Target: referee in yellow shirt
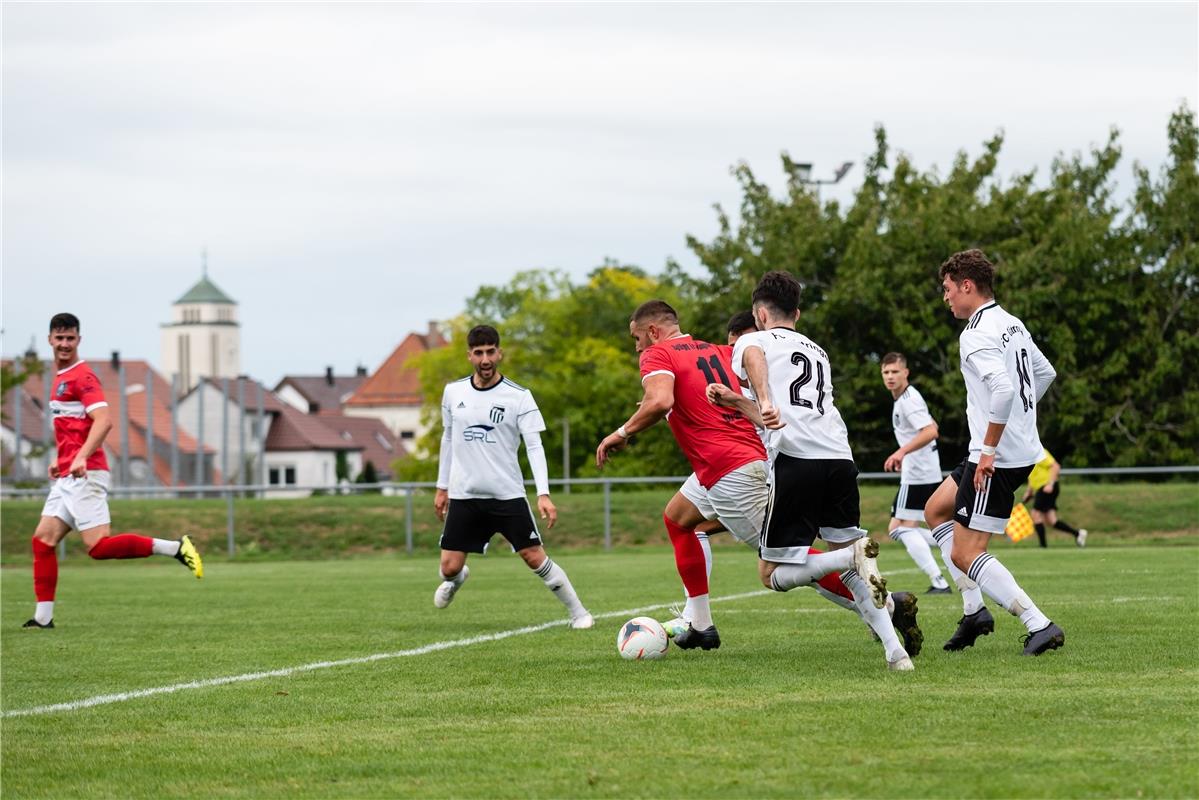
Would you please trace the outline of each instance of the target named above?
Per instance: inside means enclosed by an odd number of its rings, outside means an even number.
[[[1035,464],[1028,478],[1028,489],[1023,499],[1024,503],[1033,498],[1033,507],[1031,514],[1041,547],[1047,547],[1045,525],[1046,521],[1055,529],[1073,535],[1078,547],[1085,547],[1088,534],[1087,529],[1076,529],[1058,518],[1056,505],[1060,489],[1059,480],[1061,467],[1047,449],[1043,449],[1042,458]]]

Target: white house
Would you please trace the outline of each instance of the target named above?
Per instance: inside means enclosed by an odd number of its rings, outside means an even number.
[[[259,458],[261,443],[267,438],[274,419],[286,406],[258,381],[242,376],[232,379],[202,379],[178,404],[178,423],[183,430],[201,441],[214,452],[213,463],[228,484],[258,484],[266,482],[268,477]],[[262,397],[263,415],[258,417],[259,393]]]

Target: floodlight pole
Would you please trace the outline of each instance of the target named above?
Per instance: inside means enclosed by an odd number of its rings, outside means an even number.
[[[846,161],[839,166],[831,179],[811,179],[812,164],[805,162],[796,164],[796,177],[801,185],[814,186],[817,201],[820,201],[820,186],[825,185],[834,185],[840,182],[851,169],[854,162]]]

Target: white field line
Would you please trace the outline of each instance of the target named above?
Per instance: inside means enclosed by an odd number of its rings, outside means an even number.
[[[31,716],[74,711],[151,696],[259,680],[339,667],[357,665],[393,659],[423,655],[434,652],[500,640],[565,626],[567,620],[555,620],[540,624],[461,639],[436,642],[410,649],[336,660],[315,662],[292,667],[220,677],[124,692],[95,696],[75,701],[3,711],[3,718]],[[637,608],[594,614],[595,619],[626,617],[670,607],[676,603],[662,603]],[[711,602],[728,602],[770,594],[769,590],[764,589],[734,595],[712,598]]]

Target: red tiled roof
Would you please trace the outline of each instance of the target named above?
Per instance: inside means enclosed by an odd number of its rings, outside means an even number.
[[[171,387],[169,383],[143,360],[125,360],[124,364],[129,428],[129,457],[146,459],[148,451],[146,438],[147,408],[145,386],[152,383],[154,438],[168,447],[171,439],[170,402]],[[118,371],[106,360],[95,361],[84,359],[101,382],[109,408],[113,427],[103,445],[111,457],[119,457],[121,450],[119,427],[120,421],[121,397],[119,391]],[[47,378],[56,374],[53,362],[44,362],[43,372],[28,379],[23,386],[27,394],[37,399],[39,405],[46,396]],[[165,485],[170,483],[170,459],[159,454],[156,449],[152,463],[153,470],[159,481]],[[189,455],[194,458],[198,442],[180,426],[176,433],[180,456]],[[213,448],[205,447],[205,453],[214,453]],[[140,386],[139,391],[129,391]]]
[[[342,405],[367,379],[365,375],[342,376],[334,376],[332,385],[327,376],[284,376],[273,391],[278,392],[285,384],[291,386],[311,404],[317,404],[317,413],[326,414],[339,414]]]
[[[258,388],[263,388],[263,408],[266,413],[279,413],[286,404],[276,397],[274,393],[259,382],[245,376],[240,376],[234,379],[229,379],[228,388],[228,397],[230,401],[236,403],[238,399],[239,385],[244,385],[244,399],[247,412],[256,413],[257,406]],[[201,383],[210,383],[218,392],[222,390],[224,378],[201,378]],[[197,389],[199,384],[186,394],[189,395]]]
[[[44,442],[45,438],[44,418],[42,408],[43,399],[35,400],[28,391],[21,391],[19,387],[13,387],[3,396],[2,417],[4,426],[15,431],[16,417],[15,413],[16,409],[15,402],[18,398],[21,402],[21,438],[34,442]],[[53,437],[52,430],[49,437]]]
[[[394,460],[407,456],[407,450],[401,442],[380,419],[369,417],[354,417],[337,414],[321,414],[316,417],[320,422],[331,430],[343,441],[361,446],[363,465],[368,461],[373,463],[380,479],[389,479],[392,473],[390,465]]]
[[[420,405],[422,401],[419,372],[413,365],[407,363],[412,357],[446,344],[446,340],[432,324],[428,334],[410,333],[375,372],[357,390],[346,402],[346,406],[365,407],[399,405]]]
[[[319,415],[308,415],[283,403],[280,412],[272,420],[265,444],[265,451],[325,450],[362,450],[364,446],[344,439],[338,434],[325,425]]]

